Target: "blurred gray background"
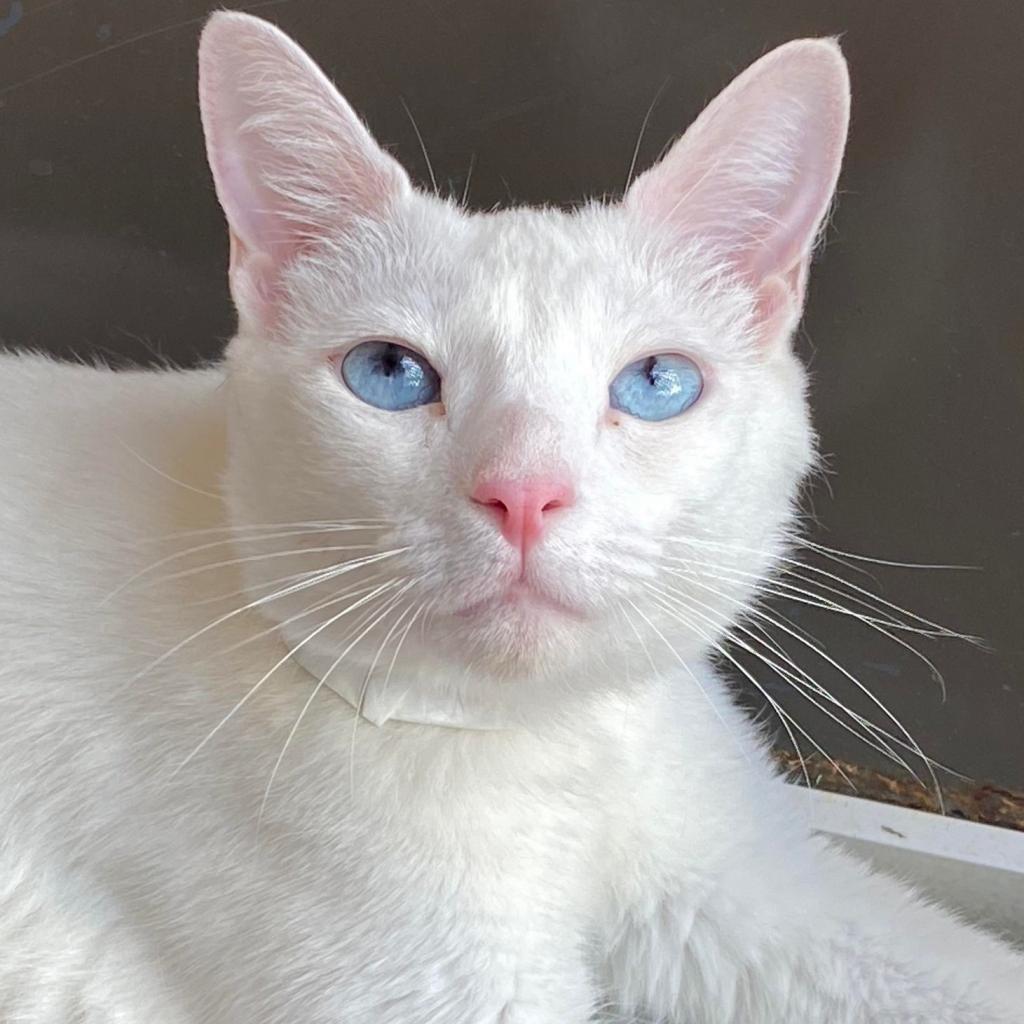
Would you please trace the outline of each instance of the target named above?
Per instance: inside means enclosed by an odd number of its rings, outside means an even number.
[[[709,2],[687,0],[239,0],[238,6],[272,19],[299,40],[328,71],[375,131],[422,183],[429,174],[402,101],[418,121],[441,189],[461,194],[472,163],[471,204],[560,203],[622,190],[641,121],[657,95],[638,158],[646,166],[734,74],[770,47],[796,36],[838,34],[851,65],[854,93],[852,132],[836,215],[815,272],[799,348],[813,369],[816,418],[832,474],[808,494],[809,534],[823,544],[894,561],[969,563],[980,571],[954,572],[869,566],[871,578],[819,559],[814,561],[926,617],[988,640],[991,654],[957,641],[913,640],[945,675],[948,697],[908,651],[851,619],[792,604],[777,605],[894,710],[930,755],[977,779],[1024,788],[1024,459],[1024,6],[1019,0]],[[125,365],[171,360],[182,365],[217,356],[233,328],[226,283],[226,235],[205,163],[195,96],[196,38],[211,3],[201,0],[0,0],[0,338],[6,344]],[[832,754],[891,772],[885,758],[843,732],[762,667],[757,678]],[[791,638],[786,646],[822,683],[881,723],[880,713],[809,647]]]

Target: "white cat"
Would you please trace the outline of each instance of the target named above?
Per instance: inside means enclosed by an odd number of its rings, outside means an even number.
[[[734,707],[707,658],[785,552],[798,488],[814,457],[803,373],[788,344],[801,310],[811,248],[837,179],[848,116],[847,70],[834,42],[803,40],[778,48],[739,77],[618,204],[473,215],[416,190],[302,51],[268,23],[226,12],[211,18],[201,44],[201,97],[211,165],[232,234],[231,284],[240,324],[223,365],[196,372],[114,372],[9,355],[0,364],[3,425],[0,570],[0,1021],[437,1024],[572,1024],[597,1019],[754,1024],[773,1022],[1007,1022],[1024,1020],[1024,959],[809,835],[799,792],[779,783],[756,731]]]

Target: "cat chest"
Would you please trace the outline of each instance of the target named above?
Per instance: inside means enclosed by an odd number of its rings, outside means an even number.
[[[552,971],[577,994],[590,984],[591,969],[580,953],[594,934],[599,896],[592,832],[583,809],[490,793],[486,800],[450,789],[432,801],[423,793],[419,802],[358,801],[329,825],[267,812],[261,846],[229,872],[213,850],[192,846],[189,854],[193,867],[187,893],[180,892],[158,912],[177,933],[170,939],[183,963],[208,967],[206,1006],[216,1006],[228,991],[262,1005],[279,1002],[282,1019],[299,1019],[288,994],[302,992],[302,1019],[318,1019],[310,1010],[311,995],[323,1019],[380,1020],[382,992],[395,1020],[493,1020],[518,990]]]

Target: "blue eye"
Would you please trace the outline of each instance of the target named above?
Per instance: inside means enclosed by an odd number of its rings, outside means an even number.
[[[344,381],[355,395],[371,406],[390,411],[399,411],[436,402],[440,399],[440,380],[438,374],[423,357],[410,349],[390,341],[367,341],[356,346],[348,352],[341,364],[341,371]]]
[[[660,421],[679,415],[695,403],[700,396],[703,386],[703,378],[700,370],[692,360],[680,354],[668,353],[648,356],[629,364],[613,379],[609,390],[611,407],[647,421]]]

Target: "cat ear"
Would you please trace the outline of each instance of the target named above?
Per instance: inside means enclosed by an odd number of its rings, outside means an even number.
[[[700,242],[757,290],[757,330],[770,337],[793,327],[801,309],[811,252],[838,179],[849,119],[849,80],[845,61],[835,41],[807,39],[790,42],[765,55],[734,80],[705,110],[658,164],[638,178],[626,194],[625,205],[666,226],[684,243]]]
[[[199,96],[209,162],[231,235],[231,286],[241,321],[269,327],[276,311],[282,270],[294,256],[325,238],[338,236],[356,219],[385,217],[393,200],[412,189],[404,169],[378,146],[362,122],[308,55],[274,25],[245,14],[221,11],[208,19],[199,46]]]

